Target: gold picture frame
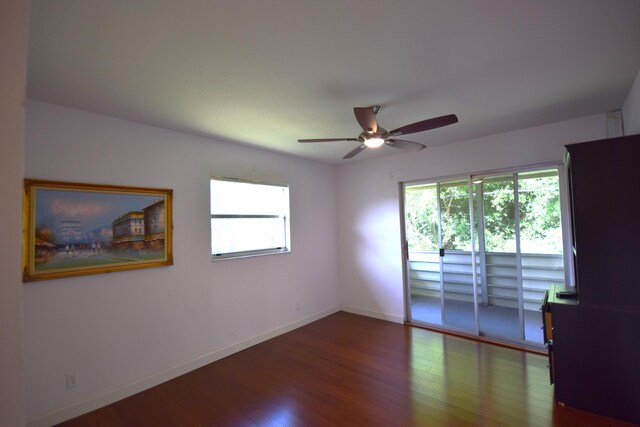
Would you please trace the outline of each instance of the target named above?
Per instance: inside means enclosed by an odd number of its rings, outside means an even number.
[[[172,189],[149,188],[24,179],[23,227],[23,281],[27,282],[75,276],[172,265]]]

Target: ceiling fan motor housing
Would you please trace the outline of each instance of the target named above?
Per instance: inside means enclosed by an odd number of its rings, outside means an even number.
[[[380,127],[379,126],[376,132],[370,131],[364,130],[366,131],[361,132],[357,139],[361,140],[363,142],[369,139],[376,138],[386,140],[389,136],[388,132],[384,128]]]

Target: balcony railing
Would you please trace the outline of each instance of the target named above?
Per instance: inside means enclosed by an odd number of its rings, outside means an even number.
[[[516,253],[508,253],[486,252],[486,273],[481,270],[480,254],[476,254],[476,264],[478,300],[487,305],[517,308],[518,301]],[[560,284],[564,282],[563,256],[559,254],[541,254],[521,253],[524,310],[539,310],[545,292],[551,284]],[[473,302],[472,271],[471,252],[448,252],[443,259],[443,286],[445,299]],[[409,276],[412,295],[419,295],[440,298],[441,287],[440,278],[440,258],[437,251],[419,252],[409,253]],[[486,286],[482,285],[485,280]]]

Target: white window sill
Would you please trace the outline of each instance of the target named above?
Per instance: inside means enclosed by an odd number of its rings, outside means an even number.
[[[217,261],[233,259],[238,259],[269,255],[273,255],[290,253],[292,251],[288,248],[279,248],[277,249],[273,249],[253,251],[236,252],[230,253],[226,253],[218,255],[212,255],[212,261]]]

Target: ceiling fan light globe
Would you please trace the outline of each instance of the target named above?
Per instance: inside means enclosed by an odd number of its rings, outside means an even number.
[[[384,139],[382,138],[369,138],[364,141],[364,143],[367,147],[371,148],[375,148],[379,147],[384,144]]]

